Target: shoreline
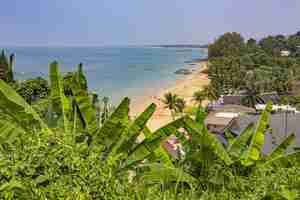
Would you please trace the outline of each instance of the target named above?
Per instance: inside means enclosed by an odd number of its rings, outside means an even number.
[[[164,108],[165,106],[161,100],[159,100],[163,98],[164,94],[170,92],[177,95],[182,98],[186,101],[187,106],[191,106],[195,104],[192,99],[194,92],[202,89],[202,88],[210,83],[207,74],[202,72],[207,69],[208,61],[204,60],[196,62],[197,68],[191,75],[187,75],[175,81],[175,83],[169,86],[164,87],[158,91],[153,95],[148,95],[146,94],[142,97],[135,100],[130,110],[130,114],[133,118],[138,115],[144,111],[151,103],[155,103],[157,105],[157,109],[148,123],[148,127],[152,130],[156,130],[156,129],[161,127],[172,121],[171,113],[168,109]]]

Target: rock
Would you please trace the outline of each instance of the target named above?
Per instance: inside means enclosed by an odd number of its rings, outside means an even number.
[[[180,69],[176,71],[175,70],[175,74],[186,75],[192,74],[192,71],[188,69]]]

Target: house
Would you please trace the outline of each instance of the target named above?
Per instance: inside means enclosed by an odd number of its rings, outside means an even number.
[[[162,144],[163,148],[173,157],[177,159],[181,158],[179,157],[185,155],[185,153],[182,149],[182,146],[180,142],[175,135],[170,135]]]
[[[272,152],[272,150],[286,138],[290,134],[294,133],[296,137],[296,141],[292,147],[300,147],[300,113],[288,112],[280,112],[270,115],[269,123],[270,129],[265,135],[265,141],[262,150],[264,154],[268,154]],[[229,126],[228,130],[237,136],[240,136],[243,130],[251,123],[257,123],[259,119],[260,115],[244,115],[236,118],[234,122]]]
[[[231,125],[234,119],[234,118],[238,116],[236,113],[211,113],[206,117],[205,122],[205,123],[208,129],[211,133],[220,134],[222,134],[226,129],[228,127]]]
[[[296,108],[289,105],[272,105],[272,111],[276,112],[283,111],[298,113],[300,112],[296,109]],[[265,110],[266,106],[266,104],[258,104],[256,105],[255,106],[256,110],[261,111]]]
[[[243,101],[244,99],[247,95],[242,92],[240,93],[242,94],[234,95],[226,95],[222,96],[216,101],[209,104],[208,107],[209,109],[223,105],[243,105]],[[266,103],[272,100],[273,104],[277,104],[280,102],[280,98],[278,94],[275,92],[272,92],[268,93],[264,93],[259,96],[262,103]]]
[[[281,52],[280,50],[280,55],[284,57],[286,57],[290,56],[291,52],[287,50],[282,50]]]
[[[255,109],[239,105],[220,105],[220,106],[212,108],[210,112],[206,118],[205,119],[205,123],[209,131],[216,134],[220,134],[224,133],[227,128],[231,126],[235,119],[241,115],[246,114],[252,114],[256,113]]]

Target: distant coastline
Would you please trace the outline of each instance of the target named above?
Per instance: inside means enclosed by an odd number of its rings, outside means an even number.
[[[191,44],[193,45],[185,44],[178,44],[174,45],[152,45],[152,47],[156,47],[169,48],[208,48],[208,44],[204,45],[195,45]]]

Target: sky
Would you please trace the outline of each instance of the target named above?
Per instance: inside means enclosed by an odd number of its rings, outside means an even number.
[[[0,16],[0,45],[25,46],[96,46],[119,45],[142,45],[165,44],[207,44],[226,32],[233,31],[242,33],[245,38],[253,37],[258,38],[271,34],[290,34],[300,31],[300,0],[2,0]]]

